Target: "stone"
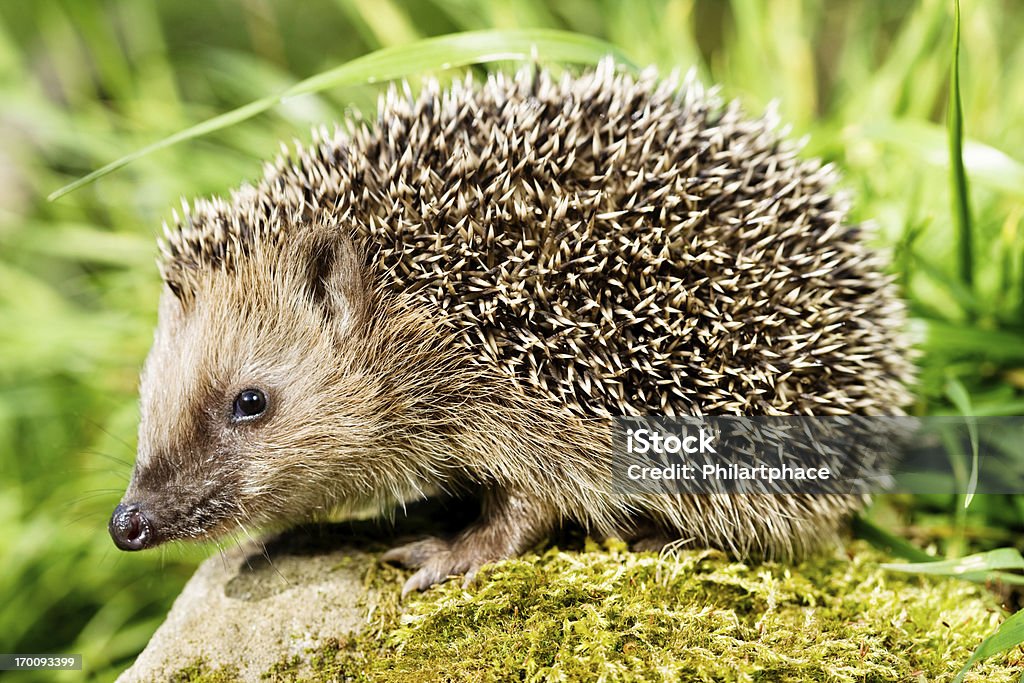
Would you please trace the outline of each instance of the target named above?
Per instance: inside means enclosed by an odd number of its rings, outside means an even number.
[[[408,572],[379,563],[379,553],[395,540],[372,524],[304,527],[261,544],[251,543],[209,558],[200,566],[143,653],[118,682],[333,681],[630,680],[770,680],[774,681],[949,680],[1005,616],[986,589],[963,581],[892,573],[879,566],[889,559],[860,541],[828,556],[793,565],[737,562],[714,550],[680,550],[663,554],[631,552],[620,543],[567,538],[555,546],[486,568],[471,587],[455,580],[400,601],[400,590]],[[1019,648],[975,665],[966,681],[1017,681],[1024,660]]]

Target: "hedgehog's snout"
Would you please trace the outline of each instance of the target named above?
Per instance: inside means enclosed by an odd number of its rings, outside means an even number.
[[[116,546],[120,549],[126,551],[137,551],[152,546],[155,537],[152,524],[138,504],[125,505],[120,503],[115,509],[112,515],[108,526],[109,532]]]

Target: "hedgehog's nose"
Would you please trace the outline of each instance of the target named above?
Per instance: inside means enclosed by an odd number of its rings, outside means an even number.
[[[119,549],[127,551],[135,551],[143,549],[150,545],[153,537],[151,525],[146,516],[142,513],[137,504],[123,505],[117,506],[113,513],[108,526],[109,532],[115,544]]]

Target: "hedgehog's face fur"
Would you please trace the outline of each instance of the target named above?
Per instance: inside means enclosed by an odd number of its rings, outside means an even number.
[[[367,458],[354,459],[372,441],[375,380],[359,363],[369,290],[346,242],[328,247],[314,235],[291,232],[293,244],[277,254],[252,253],[231,272],[216,268],[197,274],[188,295],[166,288],[161,300],[158,330],[141,379],[141,419],[138,456],[130,487],[110,524],[113,538],[124,549],[140,549],[173,539],[212,536],[270,522],[304,520],[329,511],[339,499],[358,499]]]

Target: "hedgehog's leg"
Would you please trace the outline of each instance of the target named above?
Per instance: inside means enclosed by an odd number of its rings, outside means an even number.
[[[555,520],[548,507],[528,496],[505,489],[493,489],[485,492],[480,519],[450,540],[432,537],[394,548],[385,553],[381,558],[387,562],[394,562],[419,570],[403,585],[403,597],[413,590],[424,590],[454,575],[465,575],[464,586],[472,581],[480,567],[488,563],[517,556],[545,537],[554,528]]]

